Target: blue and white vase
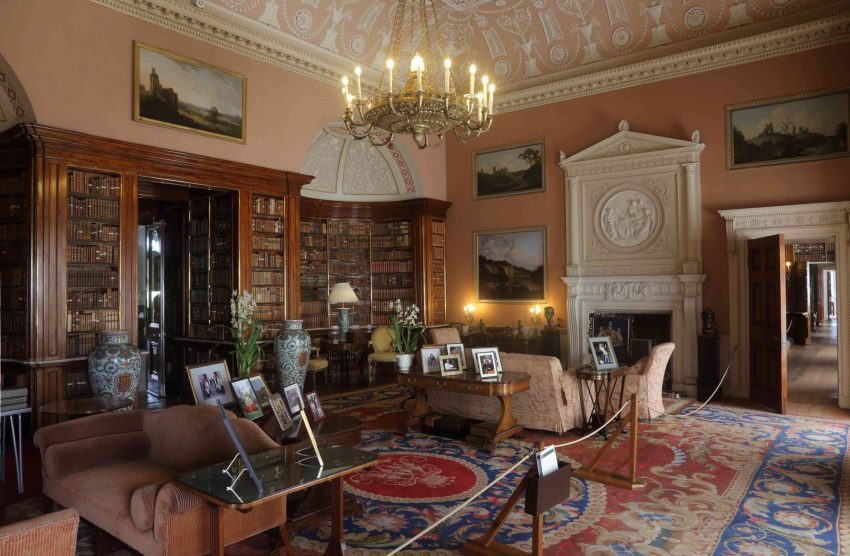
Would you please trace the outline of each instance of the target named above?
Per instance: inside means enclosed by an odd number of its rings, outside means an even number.
[[[130,343],[130,332],[125,330],[101,331],[101,342],[89,356],[88,361],[88,371],[91,386],[94,396],[121,397],[119,398],[135,397],[137,392],[141,369],[141,362],[140,353],[137,347]]]
[[[281,391],[284,387],[296,383],[303,389],[309,361],[311,345],[310,334],[302,328],[303,320],[285,320],[283,328],[276,336],[274,349],[277,372]]]

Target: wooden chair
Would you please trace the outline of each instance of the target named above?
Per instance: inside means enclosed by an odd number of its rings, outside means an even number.
[[[327,359],[321,353],[320,347],[321,339],[319,338],[313,338],[311,341],[311,356],[308,362],[307,372],[312,376],[313,384],[313,388],[315,391],[317,382],[316,375],[322,372],[324,380],[324,384],[327,385],[327,378],[329,363]]]
[[[368,356],[369,374],[370,378],[374,377],[378,363],[388,363],[395,364],[396,360],[396,353],[393,348],[393,332],[390,327],[382,326],[376,328],[372,333],[369,344],[372,349]]]

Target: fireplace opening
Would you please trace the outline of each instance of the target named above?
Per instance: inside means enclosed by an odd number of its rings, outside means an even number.
[[[620,365],[629,366],[648,355],[651,349],[659,344],[671,341],[671,313],[667,312],[646,313],[634,312],[590,313],[588,332],[589,336],[610,336]],[[665,373],[663,390],[672,391],[672,359],[668,363]]]

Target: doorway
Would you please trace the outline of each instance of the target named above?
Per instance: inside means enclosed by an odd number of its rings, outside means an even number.
[[[786,300],[788,320],[787,342],[788,396],[788,414],[821,417],[840,417],[838,410],[838,350],[837,345],[838,317],[835,304],[835,242],[825,240],[786,241]]]

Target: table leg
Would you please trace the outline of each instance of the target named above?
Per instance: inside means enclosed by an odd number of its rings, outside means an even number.
[[[331,533],[328,546],[324,554],[327,556],[345,556],[348,554],[346,545],[344,539],[344,496],[343,483],[341,478],[337,478],[332,480],[330,484],[331,492]]]
[[[5,416],[0,418],[0,480],[5,481],[5,452],[6,434],[5,430],[6,420]]]
[[[224,556],[224,533],[223,522],[221,514],[224,510],[222,507],[218,506],[210,505],[210,556]]]
[[[586,387],[587,381],[578,378],[579,382],[579,389],[580,405],[582,418],[583,428],[584,428],[583,432],[587,432],[590,430],[588,420],[586,413],[584,400],[583,385]]]

